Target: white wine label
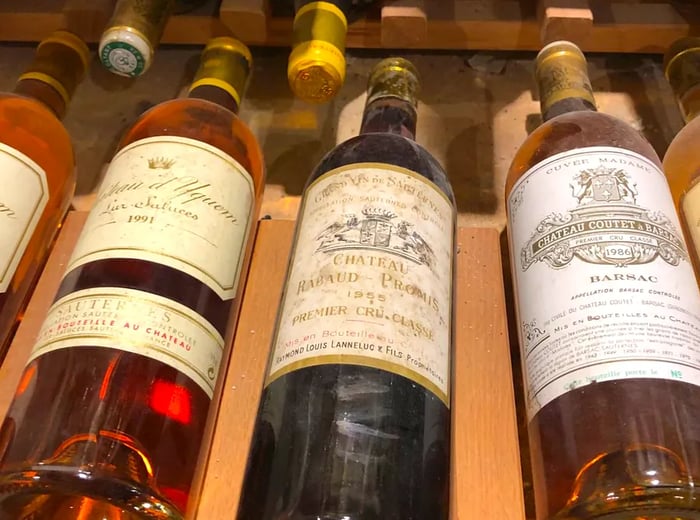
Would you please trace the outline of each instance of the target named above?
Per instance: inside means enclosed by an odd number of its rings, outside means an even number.
[[[597,382],[634,378],[656,378],[700,384],[700,296],[665,176],[649,159],[628,150],[608,147],[589,147],[558,154],[536,165],[516,183],[508,199],[511,258],[516,288],[520,341],[525,375],[527,412],[531,419],[539,409],[567,391]]]
[[[0,292],[6,291],[49,199],[49,191],[45,173],[41,167],[24,154],[0,142],[0,214]]]
[[[328,172],[312,183],[306,190],[271,357],[267,384],[287,373],[305,367],[326,364],[355,364],[379,368],[407,377],[431,391],[449,406],[451,306],[455,210],[447,197],[432,183],[414,172],[387,164],[361,163],[342,167]]]
[[[96,200],[65,272],[92,261],[115,258],[138,259],[159,263],[187,273],[207,285],[224,300],[235,296],[254,207],[254,188],[251,176],[237,161],[215,147],[193,139],[170,136],[160,136],[137,141],[123,148],[114,158],[99,189]]]
[[[688,231],[693,243],[688,245],[694,247],[696,252],[700,255],[700,182],[695,182],[689,190],[684,195],[681,203],[681,207]]]
[[[62,297],[52,305],[40,330],[35,344],[30,355],[30,361],[46,353],[61,349],[75,347],[105,347],[138,354],[157,360],[180,371],[201,387],[211,399],[224,349],[224,339],[208,321],[188,307],[158,295],[132,289],[104,287],[80,290]]]

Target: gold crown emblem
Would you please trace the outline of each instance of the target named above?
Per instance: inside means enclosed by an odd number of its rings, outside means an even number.
[[[148,159],[148,167],[151,169],[168,169],[175,163],[175,159],[170,159],[163,157],[154,157]]]
[[[395,218],[397,215],[391,211],[386,209],[369,207],[362,210],[362,214],[369,218],[379,219],[384,220],[389,220]]]

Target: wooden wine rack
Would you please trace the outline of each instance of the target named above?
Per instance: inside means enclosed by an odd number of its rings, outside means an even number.
[[[452,442],[451,519],[520,520],[525,519],[522,477],[506,315],[499,232],[494,229],[460,227],[457,238],[457,271],[455,309],[456,330],[452,416]],[[294,225],[293,221],[261,220],[258,227],[255,246],[229,364],[222,380],[220,405],[211,425],[213,429],[207,464],[202,468],[200,499],[188,517],[193,520],[215,520],[230,518],[236,510],[271,341],[272,329],[284,278]],[[0,417],[4,417],[41,324],[53,299],[66,264],[86,218],[86,212],[71,212],[68,217],[36,288],[4,363],[0,367]]]
[[[570,39],[587,51],[634,53],[661,53],[678,37],[700,33],[700,8],[694,0],[663,1],[659,0],[387,0],[381,6],[370,10],[366,17],[351,23],[348,32],[347,47],[355,48],[538,50],[544,42],[562,38]],[[171,17],[162,41],[166,44],[203,44],[213,36],[234,35],[251,45],[289,46],[292,33],[292,21],[289,15],[277,15],[272,7],[275,0],[209,0],[196,11]],[[89,42],[97,41],[111,12],[114,0],[3,0],[0,4],[0,41],[39,41],[54,29],[67,27],[77,32]]]

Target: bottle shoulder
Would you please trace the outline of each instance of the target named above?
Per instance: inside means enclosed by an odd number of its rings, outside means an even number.
[[[337,146],[324,156],[307,181],[307,186],[317,178],[334,169],[360,163],[380,163],[401,167],[415,172],[437,185],[454,204],[455,200],[453,190],[445,170],[433,156],[419,144],[412,140],[399,135],[388,133],[367,133],[350,138]]]
[[[56,138],[60,140],[64,137],[70,145],[69,135],[62,121],[47,107],[39,101],[30,97],[7,92],[4,92],[0,94],[0,120],[3,125],[11,125],[23,128],[27,131],[31,131],[39,135],[54,134]]]
[[[700,150],[695,149],[700,138],[700,118],[695,118],[686,124],[676,135],[670,143],[664,155],[663,162],[665,166],[670,163],[675,163],[676,160],[690,161],[696,164],[700,164]]]
[[[610,115],[593,111],[578,111],[559,115],[545,122],[529,135],[516,153],[509,170],[505,192],[507,196],[515,183],[522,175],[542,161],[556,154],[587,147],[601,146],[625,149],[642,155],[661,169],[661,162],[655,150],[639,131],[620,119]]]
[[[199,98],[179,98],[160,103],[143,113],[125,134],[120,142],[118,149],[145,138],[161,136],[174,136],[195,139],[215,147],[232,157],[257,179],[262,180],[264,169],[262,152],[256,137],[247,125],[232,111],[215,103]]]
[[[677,134],[669,145],[664,155],[663,162],[664,171],[667,177],[674,199],[678,203],[687,191],[692,187],[696,186],[700,175],[700,150],[696,147],[700,136],[700,118],[695,118],[686,124]]]
[[[202,125],[211,125],[215,127],[223,127],[230,129],[231,125],[235,125],[246,131],[250,131],[245,123],[232,111],[218,104],[199,98],[177,98],[162,102],[143,112],[137,119],[127,133],[127,136],[142,125],[156,124],[162,127],[162,132],[166,133],[175,131],[186,132],[203,132]]]
[[[1,93],[0,98],[0,142],[20,152],[33,160],[46,171],[55,170],[58,163],[65,163],[64,167],[72,171],[74,162],[72,142],[69,134],[62,122],[55,116],[53,112],[37,100],[27,97],[10,93]]]

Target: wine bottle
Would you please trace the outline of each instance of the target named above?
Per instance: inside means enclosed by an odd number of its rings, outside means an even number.
[[[305,187],[248,466],[238,516],[241,520],[295,519],[447,519],[450,448],[450,371],[452,340],[452,282],[456,212],[453,193],[445,173],[436,160],[415,142],[417,73],[410,62],[396,57],[381,61],[371,73],[360,135],[342,143],[326,155],[310,176]]]
[[[0,344],[0,362],[3,359],[15,329],[25,309],[29,294],[45,261],[56,233],[71,202],[76,182],[73,151],[69,135],[61,122],[72,95],[84,75],[89,63],[89,50],[81,39],[68,31],[55,31],[38,45],[33,61],[19,78],[13,92],[0,94],[0,219]]]
[[[700,155],[695,148],[696,136],[700,136],[700,118],[695,117],[700,113],[700,37],[685,37],[673,43],[666,53],[664,63],[665,74],[674,91],[686,123],[669,145],[664,157],[663,165],[688,243],[696,274],[700,280],[700,193],[697,182],[700,177]]]
[[[167,22],[175,4],[175,0],[117,0],[112,16],[101,36],[98,53],[102,63],[107,69],[115,74],[128,77],[139,77],[148,70],[152,63],[155,50],[161,38]]]
[[[537,519],[700,518],[694,483],[700,473],[700,426],[695,416],[700,400],[700,297],[669,189],[657,155],[642,135],[623,121],[597,111],[582,52],[573,43],[562,41],[545,46],[537,56],[536,67],[544,123],[530,135],[515,155],[506,182],[509,239],[524,379]]]
[[[217,376],[228,355],[227,337],[233,325],[251,246],[250,238],[264,185],[263,157],[253,135],[236,114],[252,58],[246,46],[230,38],[215,38],[207,44],[188,97],[164,102],[144,113],[122,138],[65,271],[59,290],[40,331],[0,432],[0,518],[63,518],[55,511],[74,511],[64,518],[181,518],[187,507],[209,411],[213,409]]]
[[[291,89],[295,96],[306,101],[316,103],[324,103],[333,98],[344,83],[346,70],[346,65],[344,53],[347,28],[347,17],[351,4],[351,0],[316,1],[312,0],[294,0],[295,11],[292,49],[288,62],[287,76]]]

